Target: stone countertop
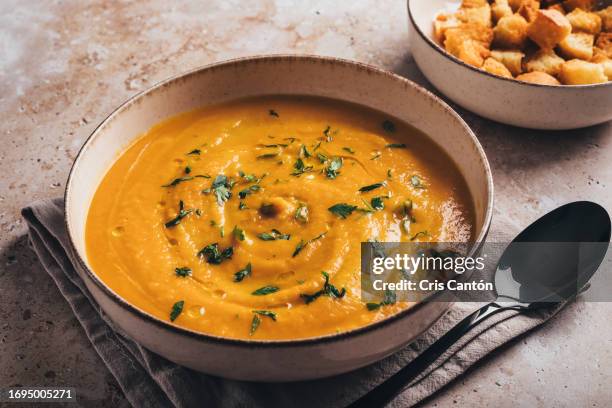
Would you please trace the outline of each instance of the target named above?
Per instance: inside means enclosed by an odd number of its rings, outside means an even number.
[[[27,244],[26,230],[18,211],[30,201],[62,195],[69,168],[81,144],[99,122],[126,98],[169,76],[218,60],[265,53],[309,53],[349,58],[386,68],[430,88],[410,57],[404,0],[307,1],[271,0],[244,1],[210,0],[205,1],[89,2],[69,1],[29,2],[5,0],[0,5],[0,133],[3,146],[0,157],[0,385],[63,385],[76,387],[82,405],[115,407],[128,405],[113,378],[106,370],[50,278],[44,273]],[[467,405],[477,407],[609,406],[612,401],[612,347],[611,303],[574,303],[545,327],[496,353],[424,404],[428,406]],[[492,165],[496,192],[493,232],[511,236],[543,213],[571,200],[591,199],[612,210],[612,123],[575,131],[545,132],[514,128],[490,122],[458,109],[480,138]]]

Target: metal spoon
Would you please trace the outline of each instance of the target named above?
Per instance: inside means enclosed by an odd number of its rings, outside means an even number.
[[[524,310],[537,308],[554,302],[572,299],[585,287],[603,260],[610,241],[611,228],[610,217],[604,208],[592,202],[583,201],[567,204],[556,209],[534,222],[516,237],[500,258],[495,272],[496,300],[482,307],[465,318],[411,362],[384,382],[350,405],[351,408],[384,406],[405,389],[407,385],[466,333],[488,317],[505,310]],[[600,245],[590,245],[584,243],[603,243]],[[533,243],[525,245],[515,243]]]

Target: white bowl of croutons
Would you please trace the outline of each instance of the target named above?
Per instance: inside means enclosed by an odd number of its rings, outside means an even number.
[[[609,1],[592,0],[408,0],[408,9],[412,54],[419,68],[434,86],[457,104],[486,118],[516,126],[538,129],[569,129],[585,127],[612,120],[612,6]]]

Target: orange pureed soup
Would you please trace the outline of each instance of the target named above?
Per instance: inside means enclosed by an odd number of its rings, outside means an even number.
[[[360,243],[370,240],[385,242],[410,241],[468,241],[474,237],[473,205],[465,182],[450,158],[426,136],[406,124],[367,108],[334,100],[296,97],[260,97],[211,106],[170,118],[152,128],[125,151],[107,173],[94,196],[87,219],[86,240],[88,261],[97,275],[124,299],[157,317],[183,327],[218,336],[247,339],[296,339],[336,333],[367,325],[411,306],[402,302],[367,308],[360,295]]]

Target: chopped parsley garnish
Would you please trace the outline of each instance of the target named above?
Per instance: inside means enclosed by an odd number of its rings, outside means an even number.
[[[391,305],[396,303],[397,299],[396,293],[388,289],[386,291],[385,289],[385,294],[382,302],[378,303],[370,302],[366,304],[367,309],[371,311],[376,310],[383,306],[387,305]]]
[[[389,120],[386,120],[382,122],[382,127],[385,132],[391,133],[395,132],[396,128],[395,124]]]
[[[220,264],[226,259],[231,259],[233,252],[233,247],[229,247],[221,251],[219,248],[218,243],[214,243],[208,245],[198,252],[198,256],[206,258],[207,263],[214,264]]]
[[[240,201],[239,204],[238,209],[241,210],[248,209],[248,206],[242,201]]]
[[[273,312],[265,310],[253,310],[253,318],[251,324],[250,331],[250,335],[252,336],[261,324],[261,320],[259,316],[263,316],[268,317],[274,321],[276,321],[276,314]]]
[[[244,241],[246,237],[244,230],[243,230],[236,225],[232,231],[232,235],[237,239],[241,241]]]
[[[303,174],[312,170],[314,166],[306,166],[301,158],[298,158],[295,163],[294,166],[294,171],[290,174],[294,176],[299,176]]]
[[[176,301],[172,307],[170,314],[170,321],[175,321],[181,313],[183,309],[184,305],[184,301],[182,300],[177,302]]]
[[[162,187],[172,187],[177,185],[182,182],[187,181],[193,180],[195,178],[191,176],[184,176],[186,177],[182,177],[176,178],[168,184],[162,185]]]
[[[350,147],[343,147],[342,149],[346,151],[351,154],[354,154],[355,152],[355,150]]]
[[[240,170],[239,172],[239,176],[245,180],[247,182],[254,182],[258,180],[256,176],[253,174],[247,174]]]
[[[175,269],[175,274],[180,277],[184,277],[191,276],[192,274],[192,270],[188,267],[178,267],[176,268]]]
[[[241,199],[243,199],[254,192],[258,191],[262,188],[261,187],[259,184],[255,184],[250,186],[245,189],[241,190],[238,194]]]
[[[187,155],[199,155],[201,154],[201,150],[199,149],[195,149],[187,153]]]
[[[364,186],[359,189],[360,192],[368,192],[377,189],[386,185],[385,182],[380,182],[382,183],[375,183],[370,185]]]
[[[319,159],[320,163],[325,163],[328,159],[329,158],[325,155],[321,153],[317,153],[317,158]]]
[[[275,229],[272,229],[270,233],[265,232],[263,233],[258,234],[258,238],[264,241],[285,240],[289,240],[290,238],[290,234],[283,234],[279,231]]]
[[[193,210],[190,209],[185,211],[183,200],[179,201],[179,211],[176,217],[172,219],[165,223],[165,228],[170,228],[180,224],[181,220],[191,213]]]
[[[308,304],[312,302],[318,298],[323,295],[328,296],[334,298],[340,298],[344,297],[346,293],[346,289],[343,287],[340,291],[333,285],[329,283],[329,274],[322,270],[322,274],[325,280],[323,288],[317,292],[310,294],[300,294],[300,297]]]
[[[300,222],[304,223],[308,222],[309,212],[308,213],[308,208],[305,203],[300,203],[294,214],[295,219],[299,221]]]
[[[301,145],[299,153],[299,157],[301,157],[308,158],[312,156],[312,155],[307,149],[305,145]]]
[[[188,165],[187,165],[184,170],[186,174],[192,173],[191,172],[191,167]]]
[[[375,152],[373,156],[370,160],[375,160],[381,157],[382,154],[379,152]]]
[[[327,232],[325,232],[305,242],[302,238],[300,241],[297,245],[292,255],[292,258],[296,256],[302,251],[304,247],[313,242],[325,236]]]
[[[269,111],[269,115],[275,117],[279,118],[279,115],[275,110],[271,109]]]
[[[389,148],[405,148],[407,147],[406,144],[402,143],[390,143],[392,144],[388,144],[384,147]]]
[[[256,156],[256,159],[268,159],[276,157],[280,154],[278,153],[268,153],[264,154]]]
[[[429,236],[429,235],[428,231],[420,231],[414,235],[410,238],[410,241],[413,241],[422,236]]]
[[[258,328],[261,322],[261,320],[257,314],[256,313],[253,317],[251,324],[250,331],[250,335],[252,336]]]
[[[383,199],[388,198],[385,196],[379,196],[371,199],[371,206],[376,210],[383,210],[384,208],[384,204]]]
[[[414,188],[423,189],[425,189],[425,187],[421,179],[418,175],[413,175],[411,178],[411,183]]]
[[[262,146],[264,147],[269,148],[288,147],[288,144],[266,144]]]
[[[339,169],[342,167],[343,161],[341,157],[335,157],[333,158],[332,158],[329,165],[324,170],[327,178],[331,179],[335,179],[338,175],[339,173]]]
[[[251,269],[252,271],[251,263],[248,263],[244,268],[238,271],[234,274],[234,277],[233,281],[236,282],[240,282],[247,277],[251,275]]]
[[[257,296],[262,296],[274,293],[280,290],[280,288],[276,286],[271,285],[267,285],[267,286],[262,287],[252,292],[251,294]]]
[[[330,134],[331,128],[329,125],[324,129],[323,133],[325,137],[327,142],[331,142],[332,140],[332,138]]]
[[[231,196],[231,192],[230,190],[233,185],[233,181],[229,180],[227,176],[220,174],[214,180],[211,186],[211,190],[214,192],[218,205],[222,206]]]
[[[328,208],[328,210],[343,219],[345,219],[352,214],[352,212],[356,210],[358,208],[355,206],[344,203],[340,203],[332,206]]]
[[[253,310],[252,312],[259,315],[268,317],[272,319],[274,321],[276,321],[276,317],[277,317],[276,313],[266,310]]]

